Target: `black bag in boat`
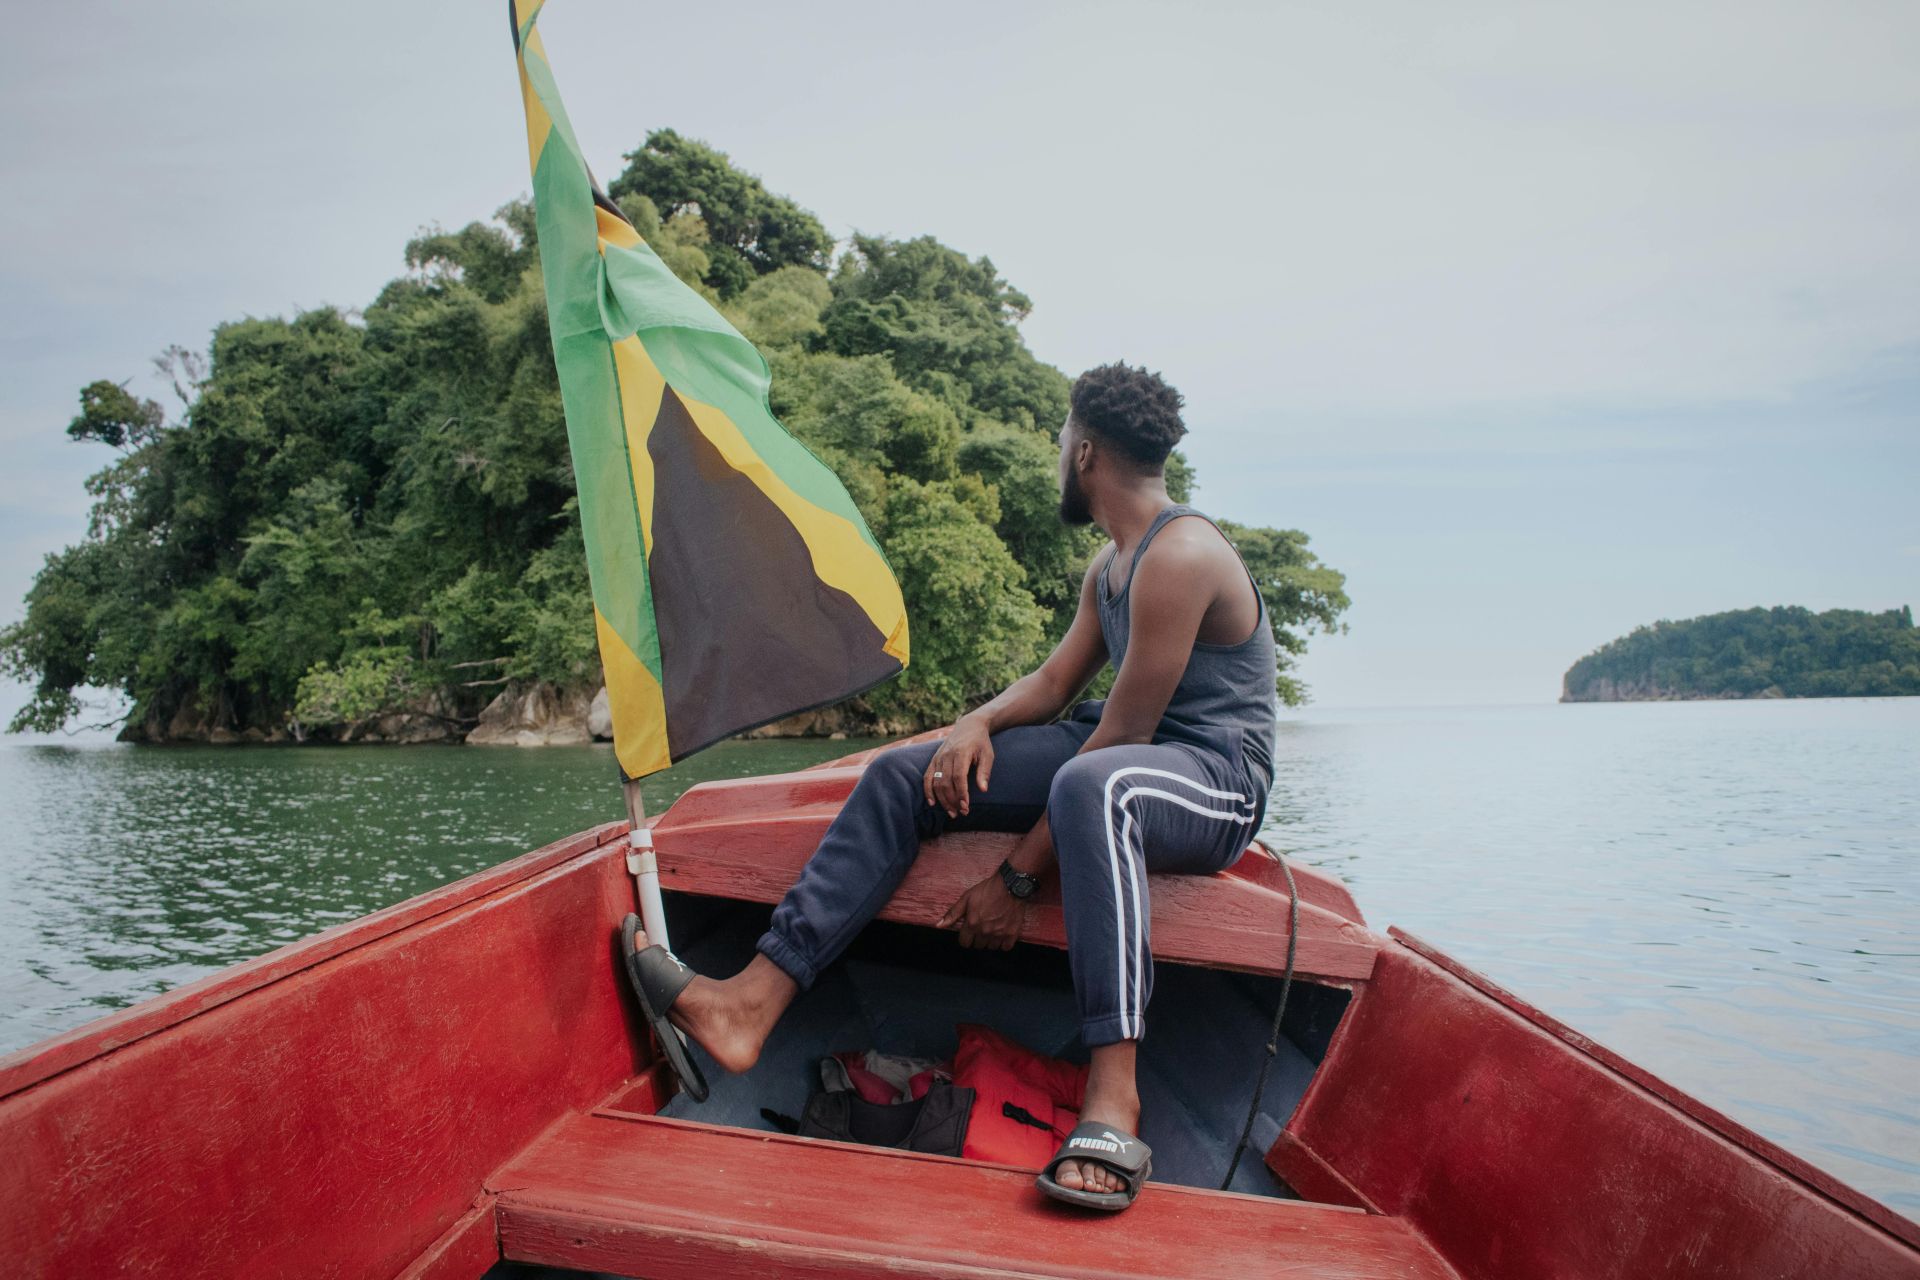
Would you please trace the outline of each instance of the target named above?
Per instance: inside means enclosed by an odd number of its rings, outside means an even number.
[[[933,1074],[923,1095],[883,1104],[864,1099],[833,1058],[822,1060],[823,1086],[810,1096],[797,1131],[799,1135],[958,1157],[962,1154],[975,1097],[974,1089],[956,1087],[942,1074]]]

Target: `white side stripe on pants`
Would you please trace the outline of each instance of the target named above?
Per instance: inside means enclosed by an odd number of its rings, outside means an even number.
[[[1142,766],[1117,769],[1106,780],[1103,806],[1114,889],[1118,988],[1122,1038],[1131,1038],[1139,1034],[1145,1011],[1136,1007],[1144,984],[1144,910],[1136,863],[1130,850],[1134,819],[1127,803],[1135,796],[1159,797],[1204,817],[1250,825],[1255,821],[1254,802],[1241,793],[1213,789],[1171,771]],[[1235,802],[1246,811],[1209,808],[1179,795],[1150,786],[1132,786],[1115,801],[1114,787],[1121,778],[1140,774],[1179,783],[1216,800]],[[1133,926],[1128,930],[1123,903],[1120,849],[1127,848],[1127,880],[1132,899]],[[1117,842],[1113,819],[1117,810],[1123,819]]]

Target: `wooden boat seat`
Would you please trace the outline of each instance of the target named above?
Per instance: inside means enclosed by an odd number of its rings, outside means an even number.
[[[854,1276],[1074,1276],[1230,1278],[1449,1280],[1455,1275],[1403,1220],[1345,1208],[1148,1183],[1136,1205],[1116,1217],[1072,1209],[1042,1196],[1029,1169],[812,1139],[728,1129],[604,1109],[563,1121],[489,1179],[501,1255],[512,1261],[665,1280],[762,1279],[771,1274]]]
[[[662,887],[697,894],[774,904],[784,896],[854,786],[870,752],[832,765],[789,774],[704,783],[687,791],[654,827]],[[1270,975],[1284,971],[1287,946],[1288,902],[1284,872],[1271,854],[1255,843],[1233,868],[1213,876],[1155,875],[1150,878],[1152,954],[1158,959]],[[1339,982],[1366,979],[1384,939],[1368,929],[1340,881],[1306,866],[1294,867],[1301,901],[1297,972],[1303,976]],[[880,916],[887,920],[931,927],[965,889],[995,869],[1017,838],[1010,833],[953,833],[930,842]],[[1056,881],[1049,880],[1031,903],[1023,940],[1064,949],[1065,930]]]

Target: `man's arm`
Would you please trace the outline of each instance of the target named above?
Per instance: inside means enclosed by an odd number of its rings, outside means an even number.
[[[926,799],[953,817],[970,811],[970,783],[976,776],[980,791],[988,790],[992,763],[991,734],[1007,727],[1051,722],[1085,688],[1108,659],[1095,596],[1096,575],[1106,556],[1097,554],[1083,577],[1078,607],[1066,634],[1039,668],[1016,681],[989,702],[961,717],[934,757],[922,781]]]
[[[1218,575],[1211,548],[1184,530],[1170,525],[1150,546],[1137,567],[1130,589],[1130,636],[1126,655],[1097,729],[1080,748],[1081,753],[1111,746],[1150,742],[1183,672],[1215,592],[1212,582]],[[957,926],[962,945],[1010,949],[1018,939],[1024,915],[1020,902],[1006,893],[993,873],[970,888],[942,917],[937,927]],[[1035,826],[1019,840],[1007,860],[1016,870],[1041,876],[1055,860],[1049,820],[1044,812]]]
[[[1130,588],[1130,627],[1125,659],[1107,699],[1098,728],[1081,749],[1082,753],[1110,746],[1150,743],[1188,663],[1201,626],[1217,592],[1218,566],[1211,548],[1175,522],[1162,531],[1141,559]]]
[[[1129,593],[1129,637],[1126,655],[1097,727],[1076,754],[1111,746],[1150,742],[1181,678],[1214,595],[1210,549],[1186,536],[1174,537],[1171,526],[1152,542],[1135,571]],[[1036,826],[1019,841],[1008,860],[1016,870],[1040,876],[1054,860],[1049,821],[1044,813]]]

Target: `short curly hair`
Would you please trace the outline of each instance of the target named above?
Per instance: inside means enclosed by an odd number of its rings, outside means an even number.
[[[1184,398],[1156,373],[1117,362],[1086,370],[1075,380],[1070,393],[1071,416],[1097,437],[1117,447],[1126,456],[1145,469],[1158,471],[1186,431],[1181,414]]]

